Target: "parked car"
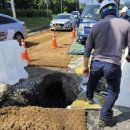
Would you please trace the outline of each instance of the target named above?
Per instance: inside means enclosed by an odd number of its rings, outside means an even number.
[[[20,21],[19,20],[9,16],[8,15],[0,14],[0,40],[3,41],[1,40],[5,40],[7,39],[8,31],[12,29],[14,30],[14,35],[13,33],[12,39],[17,39],[18,41],[22,39],[25,39],[27,36],[27,32],[26,27],[24,22]]]
[[[50,29],[53,30],[72,30],[72,29],[75,25],[76,20],[75,19],[73,15],[69,13],[60,13],[62,14],[58,14],[51,22],[50,25]]]
[[[78,19],[80,15],[79,11],[72,11],[71,14],[74,15],[75,19]]]
[[[130,17],[130,7],[128,10],[128,14]]]
[[[77,32],[77,41],[82,44],[84,45],[87,39],[87,38],[92,26],[98,22],[101,18],[99,12],[100,5],[98,4],[94,4],[92,5],[87,5],[84,9],[80,17],[79,26]]]

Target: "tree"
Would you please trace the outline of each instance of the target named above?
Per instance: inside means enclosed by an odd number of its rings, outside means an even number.
[[[6,2],[10,2],[7,0],[0,0],[0,6],[1,8],[5,8],[6,6]]]
[[[14,0],[15,4],[15,8],[18,9],[47,9],[47,5],[46,2],[49,2],[48,7],[50,9],[56,14],[61,12],[61,0]],[[62,7],[63,11],[66,10],[64,11],[70,12],[74,10],[78,10],[79,8],[79,0],[62,0]],[[4,8],[5,6],[5,2],[7,1],[11,1],[9,0],[0,0],[0,5]]]
[[[46,2],[48,2],[48,0],[34,0],[34,5],[36,5],[36,7],[40,9],[43,8],[44,8]]]

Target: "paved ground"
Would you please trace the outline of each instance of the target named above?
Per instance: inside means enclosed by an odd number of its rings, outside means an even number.
[[[88,130],[130,130],[130,109],[123,107],[115,107],[114,112],[114,117],[116,118],[117,122],[116,126],[112,127],[109,127],[99,128],[97,124],[98,124],[99,118],[98,120],[99,116],[99,111],[89,111],[88,114],[87,120],[88,124],[87,127],[88,125]]]

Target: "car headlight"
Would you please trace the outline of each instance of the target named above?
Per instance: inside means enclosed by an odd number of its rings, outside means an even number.
[[[84,33],[84,25],[82,24],[80,24],[78,30],[78,32],[83,33]]]
[[[91,23],[90,26],[91,29],[94,25],[94,23]]]

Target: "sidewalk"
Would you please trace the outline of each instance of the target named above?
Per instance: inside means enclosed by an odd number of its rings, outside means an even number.
[[[87,122],[88,130],[130,130],[130,109],[123,107],[115,107],[114,110],[114,116],[116,117],[117,123],[114,127],[109,127],[99,128],[97,125],[99,118],[98,120],[99,116],[99,111],[93,111],[95,110],[88,111],[88,115]]]

